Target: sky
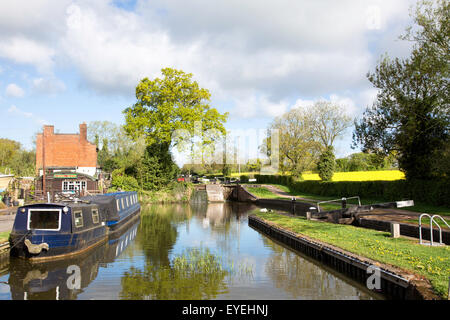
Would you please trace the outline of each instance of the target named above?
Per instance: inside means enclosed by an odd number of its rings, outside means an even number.
[[[221,112],[230,112],[226,127],[230,131],[243,129],[264,130],[278,116],[296,107],[308,107],[321,98],[342,105],[352,118],[359,118],[365,109],[373,103],[377,92],[367,79],[366,73],[374,70],[381,56],[386,53],[391,57],[403,57],[409,54],[411,44],[397,39],[412,22],[409,9],[416,2],[411,0],[339,0],[248,0],[244,1],[176,0],[16,0],[0,1],[0,137],[19,141],[27,149],[33,148],[32,139],[34,134],[41,131],[44,124],[52,124],[59,133],[77,133],[80,122],[105,121],[124,124],[123,110],[135,102],[135,87],[141,79],[161,77],[161,68],[170,67],[191,73],[200,86],[209,90],[212,96],[211,105]],[[346,156],[356,151],[350,148],[352,131],[351,127],[336,145],[337,157]]]

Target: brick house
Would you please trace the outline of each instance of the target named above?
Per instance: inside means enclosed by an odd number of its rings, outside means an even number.
[[[98,192],[97,148],[95,144],[90,143],[87,139],[87,125],[84,123],[79,125],[79,134],[63,134],[54,132],[54,126],[50,125],[44,125],[43,132],[37,135],[36,146],[36,175],[40,177],[37,179],[36,188],[37,191],[42,191],[44,183],[43,181],[44,175],[43,167],[45,167],[45,192],[63,192],[72,193],[79,192],[84,193],[87,191],[93,193]]]

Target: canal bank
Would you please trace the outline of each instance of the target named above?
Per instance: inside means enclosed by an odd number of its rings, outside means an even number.
[[[392,239],[386,233],[353,227],[308,220],[286,214],[268,213],[257,213],[249,217],[249,225],[266,235],[278,240],[296,250],[302,252],[364,284],[371,275],[367,270],[372,266],[380,269],[381,275],[381,286],[386,296],[396,299],[438,299],[445,298],[448,288],[448,276],[450,269],[448,247],[434,248],[428,248],[414,244],[408,239]],[[440,260],[437,264],[434,260]]]
[[[450,230],[443,228],[439,229],[435,226],[432,231],[429,226],[423,224],[421,231],[418,222],[421,213],[403,210],[388,208],[375,208],[368,211],[366,210],[356,213],[352,225],[364,228],[381,231],[390,232],[392,223],[398,224],[401,236],[416,238],[418,241],[421,236],[423,240],[429,241],[433,238],[436,241],[450,246]],[[242,185],[240,188],[240,198],[244,201],[248,201],[253,202],[265,208],[276,210],[282,210],[300,216],[306,216],[306,212],[310,211],[315,212],[317,209],[317,204],[318,200],[307,199],[291,196],[287,193],[271,185]],[[250,191],[253,188],[266,188],[269,193],[270,198],[258,197]],[[407,222],[410,220],[416,220],[416,223]],[[424,219],[424,222],[430,221]],[[431,237],[431,232],[433,233],[433,237]]]

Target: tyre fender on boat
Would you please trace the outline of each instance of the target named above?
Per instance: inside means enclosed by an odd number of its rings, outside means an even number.
[[[30,240],[28,239],[27,238],[24,242],[30,254],[39,254],[43,249],[47,251],[49,250],[49,245],[46,243],[45,242],[40,244],[32,244]]]

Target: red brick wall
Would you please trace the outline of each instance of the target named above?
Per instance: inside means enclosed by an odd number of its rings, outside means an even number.
[[[45,140],[45,167],[97,167],[97,156],[96,145],[87,141],[87,128],[86,124],[80,124],[80,134],[54,134],[54,126],[44,126],[43,133],[37,134],[36,149],[36,170],[42,169],[43,155],[43,140]]]

